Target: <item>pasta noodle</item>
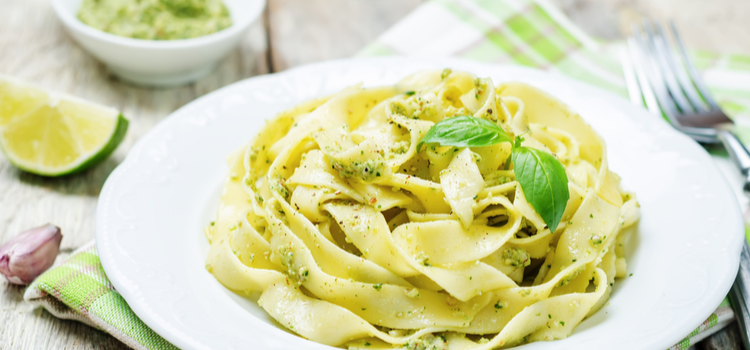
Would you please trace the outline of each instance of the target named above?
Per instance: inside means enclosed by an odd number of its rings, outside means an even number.
[[[610,295],[615,278],[627,275],[623,246],[628,230],[639,219],[639,207],[634,194],[621,190],[619,177],[608,169],[606,145],[599,135],[564,104],[537,89],[519,82],[498,85],[465,72],[421,71],[392,86],[373,88],[351,87],[333,95],[301,103],[268,122],[248,146],[229,157],[230,171],[215,222],[205,229],[211,247],[205,267],[226,287],[240,293],[262,292],[258,304],[283,326],[312,341],[355,349],[489,349],[567,337],[582,320],[602,307]],[[494,122],[512,136],[523,136],[523,145],[553,154],[565,168],[570,196],[558,227],[552,232],[530,203],[516,179],[510,159],[512,145],[508,142],[482,147],[455,147],[432,144],[417,151],[417,144],[435,123],[462,114]]]

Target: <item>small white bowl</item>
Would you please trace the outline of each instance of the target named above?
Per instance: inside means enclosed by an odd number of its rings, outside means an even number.
[[[233,22],[231,26],[218,32],[196,38],[177,40],[165,40],[161,41],[136,39],[114,35],[89,26],[80,21],[76,16],[83,0],[51,0],[54,10],[74,40],[95,57],[106,64],[110,71],[123,80],[140,85],[155,86],[171,86],[185,84],[196,80],[214,69],[218,61],[236,47],[251,25],[261,14],[265,6],[266,0],[223,0],[229,11]]]

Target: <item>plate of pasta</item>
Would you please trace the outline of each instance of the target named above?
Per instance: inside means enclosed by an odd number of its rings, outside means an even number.
[[[97,248],[107,275],[139,318],[176,347],[196,349],[255,347],[265,349],[493,349],[668,348],[696,328],[724,298],[736,274],[743,233],[742,219],[732,190],[702,147],[624,99],[567,78],[527,68],[489,65],[454,59],[372,58],[321,63],[242,81],[205,96],[176,111],[141,140],[105,183],[97,211]]]

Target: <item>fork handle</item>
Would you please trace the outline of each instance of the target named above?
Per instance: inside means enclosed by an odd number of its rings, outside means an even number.
[[[750,291],[748,288],[750,285],[750,249],[746,240],[743,245],[743,247],[740,258],[740,264],[737,277],[730,291],[729,296],[730,301],[736,314],[737,321],[739,322],[741,336],[745,349],[750,349],[750,336],[747,331],[750,326],[750,311],[747,302],[750,298]]]
[[[743,239],[743,246],[740,258],[740,263],[737,277],[730,291],[729,296],[730,300],[735,311],[737,320],[740,326],[741,336],[745,349],[750,350],[750,309],[748,303],[750,300],[750,248],[746,239]],[[729,131],[723,130],[719,130],[718,136],[733,161],[746,177],[743,189],[746,194],[750,196],[750,154],[744,146],[734,134]]]
[[[750,194],[750,153],[735,135],[729,131],[723,130],[718,132],[719,138],[725,147],[730,157],[735,164],[746,178],[743,187],[744,192]]]

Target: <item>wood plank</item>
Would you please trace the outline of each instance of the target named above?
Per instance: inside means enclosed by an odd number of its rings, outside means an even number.
[[[272,70],[279,71],[306,63],[342,58],[351,57],[391,26],[419,5],[423,0],[268,0],[269,34],[271,44]]]
[[[12,166],[0,154],[0,243],[28,228],[51,222],[61,227],[64,235],[62,243],[63,252],[57,260],[63,259],[74,249],[94,238],[94,214],[98,195],[106,178],[123,159],[134,143],[157,123],[174,110],[198,97],[225,85],[254,75],[267,73],[265,23],[256,23],[239,47],[220,63],[216,71],[195,83],[184,87],[157,90],[128,86],[109,76],[105,68],[73,42],[59,23],[47,0],[0,0],[0,73],[28,81],[48,88],[119,108],[130,121],[130,129],[125,139],[113,156],[101,164],[81,174],[57,179],[49,179],[21,172]],[[10,285],[0,277],[0,349],[123,349],[127,347],[109,335],[77,322],[57,319],[42,309],[35,309],[21,300],[24,288]]]
[[[709,2],[690,0],[576,0],[552,0],[551,2],[563,10],[570,19],[588,33],[600,38],[608,40],[625,38],[630,32],[631,23],[636,23],[645,17],[666,21],[670,19],[674,20],[686,44],[691,48],[726,53],[741,53],[750,56],[750,26],[747,20],[750,16],[750,1],[724,0],[713,0]]]
[[[738,323],[735,322],[697,344],[696,345],[696,350],[742,350],[743,348],[738,326]]]

